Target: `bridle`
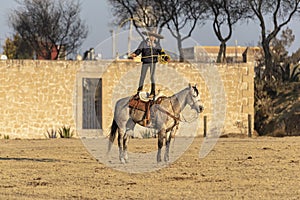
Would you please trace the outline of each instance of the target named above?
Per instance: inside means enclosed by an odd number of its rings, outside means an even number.
[[[199,93],[196,87],[194,86],[192,87],[194,91],[196,94],[197,95],[191,94],[191,96],[192,104],[190,105],[192,108],[196,108],[199,100],[194,100],[198,97]]]
[[[171,109],[172,107],[173,114],[168,111],[160,106],[158,106],[158,110],[159,110],[164,113],[168,116],[172,118],[174,121],[174,126],[171,127],[172,130],[176,125],[178,128],[179,122],[185,122],[189,123],[195,120],[198,116],[196,116],[191,120],[187,120],[182,114],[183,119],[181,119],[180,114],[177,117],[176,115],[173,103],[172,102],[170,98]],[[193,108],[195,108],[197,107],[197,103],[198,101],[194,99],[194,98],[198,97],[199,93],[196,87],[192,86],[193,89],[196,94],[197,95],[191,94],[189,94],[193,97],[191,97],[192,101],[192,105],[189,105]]]
[[[198,97],[199,93],[196,87],[194,86],[192,87],[194,91],[197,94],[195,95],[190,92],[192,103],[191,105],[189,104],[192,109],[195,110],[194,107],[195,109],[198,105],[197,104],[199,100],[195,100],[194,98]],[[181,115],[182,117],[183,118],[179,121],[183,122],[190,123],[197,119],[198,117],[198,115],[196,115],[200,113],[201,112],[196,112],[198,113],[193,117],[191,117],[193,118],[189,120],[185,118],[183,114]]]
[[[157,107],[158,110],[165,114],[169,117],[173,119],[174,121],[174,122],[173,126],[172,126],[165,131],[169,132],[167,131],[173,131],[174,127],[175,128],[175,132],[173,133],[175,136],[176,131],[177,131],[179,126],[179,122],[183,122],[190,123],[197,119],[198,116],[196,114],[191,120],[187,120],[183,115],[178,114],[180,115],[176,116],[175,108],[174,107],[174,102],[173,104],[171,99],[169,100],[171,105],[171,106],[173,113],[172,113],[165,109],[160,106]],[[192,94],[192,101],[193,103],[191,107],[196,107],[197,105],[197,101],[193,99],[196,98],[199,94],[199,93],[196,87],[193,87],[194,92],[196,92],[196,95]],[[180,117],[182,116],[182,118]]]

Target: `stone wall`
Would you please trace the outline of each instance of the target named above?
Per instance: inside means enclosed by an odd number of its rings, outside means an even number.
[[[80,65],[78,62],[66,61],[52,61],[8,60],[6,61],[0,61],[0,108],[1,112],[0,123],[0,133],[2,136],[7,135],[11,138],[45,138],[44,134],[47,130],[56,129],[64,125],[74,127],[74,110],[72,106],[74,97],[73,93],[76,79],[76,73]]]
[[[0,106],[1,110],[0,125],[0,132],[1,136],[8,135],[12,138],[43,138],[47,130],[58,128],[65,125],[77,130],[77,136],[82,133],[93,134],[99,134],[99,130],[83,130],[82,125],[82,90],[82,79],[87,78],[102,78],[102,120],[103,134],[107,135],[112,121],[114,105],[117,99],[134,94],[137,88],[141,63],[123,61],[119,62],[101,61],[50,61],[8,60],[0,62]],[[254,103],[254,87],[253,83],[254,71],[252,63],[240,63],[228,65],[215,65],[209,64],[171,63],[167,65],[158,64],[156,73],[157,87],[163,94],[168,96],[181,90],[188,86],[188,83],[197,84],[200,90],[202,104],[206,107],[199,119],[200,127],[196,134],[203,135],[203,117],[207,115],[208,123],[208,129],[224,118],[223,134],[232,133],[238,133],[247,134],[248,113],[252,115],[252,127],[253,129]],[[146,77],[145,90],[149,89],[149,77]]]

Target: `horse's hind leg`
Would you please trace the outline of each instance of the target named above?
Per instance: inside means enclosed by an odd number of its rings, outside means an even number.
[[[127,153],[128,142],[131,135],[133,135],[133,132],[135,125],[134,121],[131,119],[130,118],[127,122],[126,126],[126,130],[125,134],[123,138],[123,150],[125,162],[128,162],[128,151]]]
[[[162,160],[161,159],[161,150],[163,146],[163,142],[165,130],[160,130],[158,133],[158,146],[157,157],[157,161],[159,164]]]
[[[164,160],[165,162],[169,162],[169,152],[171,140],[172,135],[171,137],[171,132],[167,132],[166,137],[166,147],[165,151]]]
[[[127,148],[128,144],[129,136],[128,132],[126,131],[124,136],[123,139],[123,155],[124,163],[128,162],[128,157]]]
[[[124,153],[123,149],[124,139],[124,132],[120,127],[119,129],[118,140],[119,154],[119,158],[122,163],[125,163]]]

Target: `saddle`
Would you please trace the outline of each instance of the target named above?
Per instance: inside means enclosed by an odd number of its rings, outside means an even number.
[[[146,126],[150,124],[150,108],[155,104],[159,104],[162,102],[163,96],[159,97],[152,99],[152,98],[150,99],[145,97],[144,94],[140,95],[139,94],[136,94],[130,98],[129,103],[130,112],[132,112],[134,110],[139,110],[144,112],[145,113],[143,119],[143,125]]]

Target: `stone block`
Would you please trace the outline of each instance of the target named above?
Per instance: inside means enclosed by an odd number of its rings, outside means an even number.
[[[242,105],[244,106],[248,106],[249,105],[249,101],[247,97],[243,97],[242,100]]]
[[[248,76],[244,75],[242,77],[242,81],[244,82],[248,82],[249,83],[254,81],[254,77],[253,76],[249,76],[248,74]]]
[[[245,97],[249,97],[254,96],[254,91],[248,90],[243,90],[242,92],[242,96]]]
[[[249,83],[247,82],[242,82],[241,85],[241,90],[248,90],[249,88]]]
[[[254,107],[248,106],[249,105],[245,106],[242,106],[242,112],[244,113],[253,114],[254,112]]]

